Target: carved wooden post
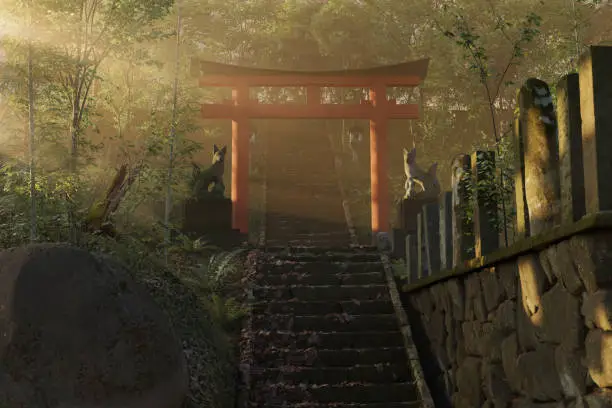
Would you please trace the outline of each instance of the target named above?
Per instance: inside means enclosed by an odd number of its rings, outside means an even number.
[[[561,218],[563,224],[578,221],[585,213],[584,180],[584,174],[580,106],[579,75],[574,73],[564,77],[557,83],[557,109],[558,131],[560,178]]]
[[[582,135],[585,189],[586,213],[592,213],[602,211],[612,210],[612,189],[610,185],[610,178],[612,174],[612,130],[612,78],[609,73],[612,65],[612,46],[590,46],[585,54],[581,57],[579,70],[580,84],[580,105],[582,121]]]
[[[525,192],[531,235],[536,235],[560,223],[560,201],[558,147],[556,131],[556,120],[552,98],[548,85],[544,82],[534,78],[530,78],[522,85],[519,95],[519,101],[521,128],[523,134],[524,150]]]
[[[488,254],[499,248],[498,220],[497,191],[491,191],[496,188],[495,165],[495,155],[493,151],[477,151],[472,154],[471,160],[472,168],[474,207],[473,217],[474,233],[474,247],[475,257],[480,257]]]
[[[440,196],[439,211],[439,221],[440,251],[441,269],[453,269],[453,254],[452,219],[452,192],[445,192]]]
[[[430,275],[441,270],[440,255],[440,238],[439,233],[440,229],[439,216],[439,208],[437,203],[431,203],[433,204],[428,204],[423,207],[423,218],[425,231],[426,254],[428,274]]]
[[[465,261],[473,257],[473,229],[465,210],[469,204],[471,184],[471,160],[469,155],[461,154],[454,159],[452,163],[452,231],[453,251],[452,264],[454,268],[460,265]]]

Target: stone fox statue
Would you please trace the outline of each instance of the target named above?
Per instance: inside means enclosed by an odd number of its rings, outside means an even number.
[[[405,172],[407,179],[405,183],[405,188],[406,192],[404,198],[437,198],[441,192],[439,181],[436,174],[437,167],[437,163],[433,163],[427,171],[425,171],[416,164],[416,147],[409,151],[404,148],[403,151]],[[415,184],[417,184],[421,187],[422,191],[417,194],[415,188]]]
[[[213,145],[213,150],[212,165],[208,168],[202,171],[197,164],[193,163],[193,185],[192,190],[194,197],[199,198],[208,195],[208,193],[223,196],[225,190],[225,186],[223,181],[224,169],[224,163],[227,147],[225,146],[219,149],[217,145]]]

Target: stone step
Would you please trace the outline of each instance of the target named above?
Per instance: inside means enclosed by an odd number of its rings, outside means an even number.
[[[332,350],[339,349],[384,348],[400,348],[404,346],[404,341],[403,337],[399,331],[391,331],[359,332],[355,333],[347,332],[301,332],[299,333],[287,331],[267,330],[253,331],[252,341],[255,349],[269,347],[271,344],[278,348],[294,347],[304,349],[314,346],[324,349]]]
[[[288,408],[286,407],[294,408],[421,408],[423,404],[419,401],[414,401],[412,402],[394,402],[372,403],[350,403],[338,402],[328,403],[306,402],[291,405],[287,405],[282,402],[274,403],[272,402],[261,405],[261,403],[249,403],[248,408]]]
[[[314,244],[323,247],[335,246],[339,243],[345,243],[348,245],[350,242],[350,238],[347,232],[346,237],[340,238],[330,239],[326,238],[320,239],[290,239],[286,237],[284,238],[279,234],[275,234],[269,239],[266,241],[276,245],[283,243],[287,243],[292,245],[301,244]]]
[[[402,347],[368,348],[323,349],[318,347],[302,348],[276,348],[269,345],[267,348],[255,350],[253,356],[255,366],[262,368],[272,368],[286,365],[297,366],[320,367],[349,367],[357,365],[370,365],[383,363],[402,362],[407,362],[406,350]]]
[[[355,273],[345,272],[329,273],[322,270],[310,272],[305,272],[293,271],[281,274],[260,274],[255,281],[258,285],[282,286],[283,285],[355,285],[384,284],[386,281],[383,272],[377,272]]]
[[[285,330],[299,332],[303,331],[346,332],[377,331],[390,331],[399,329],[397,318],[394,314],[351,315],[346,313],[336,314],[306,316],[279,314],[271,315],[267,314],[254,316],[251,323],[253,330]]]
[[[403,382],[413,381],[410,369],[407,362],[385,363],[348,367],[292,367],[273,368],[265,369],[258,373],[251,373],[251,377],[254,383],[263,382],[305,383],[314,384],[337,384],[347,382],[384,383]]]
[[[315,254],[320,253],[334,252],[355,254],[354,253],[364,252],[368,253],[377,252],[377,248],[374,246],[356,246],[348,248],[346,247],[342,247],[322,248],[314,246],[297,246],[288,248],[285,246],[266,246],[266,250],[268,253],[277,252],[281,252],[286,251],[290,253],[311,253]]]
[[[297,285],[275,286],[262,286],[253,288],[253,294],[256,299],[272,301],[273,300],[283,300],[296,299],[299,301],[325,301],[336,300],[336,301],[357,299],[358,300],[378,300],[389,299],[389,294],[387,285],[377,284],[371,285],[354,285],[332,286],[311,286]]]
[[[419,401],[417,388],[413,382],[406,382],[402,383],[382,384],[370,384],[358,383],[338,385],[315,385],[301,384],[297,385],[277,384],[265,385],[258,387],[256,393],[251,400],[264,402],[274,400],[290,403],[298,403],[312,401],[323,403],[345,402],[354,403],[383,403],[413,401]]]
[[[332,273],[336,273],[344,271],[353,274],[357,273],[378,272],[384,272],[383,266],[380,261],[370,262],[293,262],[286,260],[279,260],[275,261],[271,259],[257,266],[258,271],[264,272],[268,275],[277,274],[281,274],[289,272],[299,272],[315,274],[329,274],[328,270]]]
[[[322,301],[302,302],[298,301],[288,302],[279,301],[265,302],[260,302],[253,304],[253,309],[254,314],[266,313],[273,314],[317,315],[323,315],[331,313],[366,314],[391,314],[395,312],[391,302],[384,300],[367,300],[363,301],[356,300],[352,301],[328,302]]]
[[[380,256],[377,252],[367,253],[337,252],[324,252],[312,253],[302,252],[300,253],[288,253],[290,254],[281,253],[273,254],[280,260],[287,260],[295,262],[376,262],[376,261],[380,262]]]

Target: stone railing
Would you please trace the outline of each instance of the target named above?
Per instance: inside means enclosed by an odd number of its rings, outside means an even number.
[[[579,73],[565,76],[557,85],[556,116],[547,84],[537,80],[527,80],[518,96],[519,114],[515,124],[515,137],[519,151],[515,182],[518,241],[506,248],[499,248],[498,234],[490,217],[493,207],[475,192],[471,196],[475,203],[472,220],[468,223],[456,204],[461,201],[463,184],[457,182],[453,191],[442,195],[440,203],[428,203],[412,222],[415,227],[406,238],[406,261],[410,282],[404,286],[403,299],[426,377],[438,407],[612,407],[612,356],[612,190],[608,180],[612,175],[612,47],[594,46],[581,58]],[[490,164],[479,167],[479,163],[495,160],[491,152],[478,152],[455,161],[457,174],[470,167],[472,184],[494,176]]]

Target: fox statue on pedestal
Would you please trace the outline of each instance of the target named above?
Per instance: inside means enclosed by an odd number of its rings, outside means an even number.
[[[433,163],[427,171],[425,171],[416,164],[416,147],[409,151],[405,148],[403,149],[404,161],[404,168],[407,179],[405,183],[405,191],[404,199],[416,198],[421,199],[433,199],[439,197],[441,190],[439,182],[436,174],[437,168],[437,163]],[[415,183],[420,186],[422,191],[418,192],[415,189]]]
[[[194,198],[199,199],[213,196],[224,197],[225,187],[223,180],[224,172],[224,162],[227,150],[226,145],[219,149],[216,144],[213,147],[212,165],[208,168],[202,171],[197,164],[193,163],[192,193]]]

